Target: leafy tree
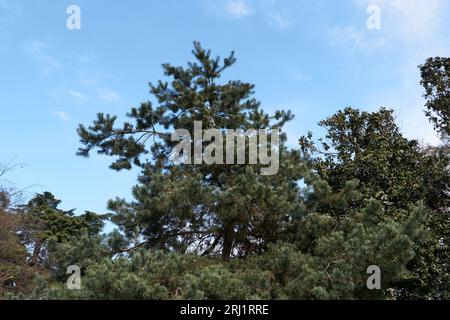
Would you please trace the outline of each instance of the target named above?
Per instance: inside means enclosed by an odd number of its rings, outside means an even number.
[[[142,171],[133,190],[134,200],[130,202],[118,198],[109,202],[109,207],[114,213],[112,220],[120,227],[109,235],[100,235],[105,217],[90,213],[77,217],[72,212],[58,209],[60,202],[49,193],[38,195],[21,210],[28,222],[21,225],[20,235],[35,249],[32,257],[44,262],[49,271],[37,277],[31,293],[12,297],[35,299],[450,299],[449,245],[449,155],[444,148],[421,149],[417,142],[406,139],[397,127],[392,111],[384,108],[372,113],[348,108],[321,122],[328,134],[316,144],[311,134],[300,139],[301,150],[290,150],[285,146],[286,136],[281,137],[279,172],[272,176],[259,175],[262,165],[175,164],[170,157],[178,141],[173,141],[170,133],[177,129],[193,130],[195,121],[202,121],[204,129],[261,129],[271,133],[293,117],[290,112],[277,111],[273,117],[265,113],[253,96],[253,85],[237,81],[219,82],[222,73],[236,61],[233,54],[221,61],[195,42],[193,54],[196,60],[185,67],[163,66],[165,74],[172,80],[149,86],[156,101],[143,103],[128,114],[132,121],[116,126],[117,116],[99,114],[91,127],[80,126],[78,131],[83,145],[78,154],[88,157],[93,150],[116,158],[111,167],[116,170],[131,169],[134,165]],[[82,269],[82,290],[69,290],[64,287],[66,266],[76,264]],[[366,285],[367,269],[371,264],[381,267],[382,290],[369,290]],[[6,227],[7,241],[17,241],[14,226]],[[429,84],[445,82],[445,73],[438,72],[444,79],[430,78]]]
[[[421,83],[425,90],[424,96],[427,100],[426,107],[427,107],[426,114],[435,127],[447,141],[450,136],[450,58],[446,57],[436,57],[434,58],[429,58],[424,64],[420,66],[421,76]]]
[[[26,248],[21,242],[19,237],[20,225],[20,217],[15,212],[13,206],[20,197],[20,192],[6,179],[7,173],[17,167],[10,162],[5,165],[0,164],[0,297],[6,293],[13,292],[30,292],[33,273],[35,269],[30,267],[27,263],[27,258],[28,254]]]
[[[19,229],[17,217],[8,212],[2,207],[0,207],[0,296],[8,291],[16,291],[21,290],[26,291],[30,284],[32,276],[30,276],[30,271],[26,264],[26,258],[27,254],[26,249],[20,242],[19,238],[16,233]]]
[[[376,112],[370,113],[351,108],[346,108],[320,123],[327,131],[326,139],[319,139],[320,146],[314,143],[311,134],[300,139],[301,149],[305,156],[313,162],[313,167],[322,179],[326,180],[335,191],[341,189],[347,181],[357,179],[360,183],[360,190],[364,195],[363,199],[369,199],[373,197],[385,203],[388,207],[405,208],[421,199],[426,201],[427,206],[434,209],[444,207],[449,203],[447,194],[449,187],[445,168],[448,164],[448,157],[443,154],[424,154],[416,141],[406,139],[400,132],[393,115],[393,111],[383,108]],[[430,171],[435,174],[429,176]]]
[[[448,297],[450,276],[449,269],[449,231],[450,221],[448,208],[449,204],[450,179],[448,170],[449,162],[449,154],[439,149],[434,152],[424,152],[415,141],[404,138],[395,123],[392,111],[383,108],[373,113],[363,112],[348,108],[319,123],[327,129],[326,139],[320,139],[321,148],[313,142],[311,134],[300,139],[301,148],[306,158],[310,160],[314,169],[320,177],[328,182],[333,190],[340,190],[347,180],[357,180],[359,184],[358,190],[364,195],[353,203],[353,207],[363,206],[372,197],[382,202],[385,208],[380,214],[391,217],[398,221],[404,221],[404,215],[397,210],[407,208],[421,199],[433,213],[424,221],[430,233],[416,244],[415,252],[420,252],[408,266],[411,274],[408,280],[398,284],[398,288],[404,296],[415,298],[437,298]],[[344,214],[349,208],[340,211]]]

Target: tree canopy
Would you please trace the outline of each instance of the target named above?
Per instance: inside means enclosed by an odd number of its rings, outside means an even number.
[[[448,138],[450,135],[450,72],[450,58],[446,57],[437,57],[433,58],[429,58],[424,64],[420,66],[421,76],[422,80],[421,83],[425,90],[424,96],[427,101],[426,106],[427,109],[425,113],[438,131],[442,136]]]
[[[46,299],[450,299],[450,263],[449,156],[447,145],[423,148],[417,141],[406,138],[397,125],[393,111],[384,107],[372,113],[348,107],[319,122],[327,134],[317,140],[312,132],[300,138],[298,147],[288,148],[283,126],[294,117],[290,111],[265,112],[254,96],[254,85],[237,80],[223,81],[223,75],[237,61],[233,53],[221,60],[196,42],[192,51],[194,60],[185,66],[163,65],[164,79],[150,85],[151,99],[130,110],[127,123],[117,124],[118,115],[99,113],[91,125],[79,125],[78,132],[81,143],[78,155],[88,157],[95,152],[112,158],[111,168],[118,171],[138,168],[140,172],[131,202],[119,197],[108,201],[109,214],[87,213],[80,215],[60,209],[60,201],[50,192],[38,194],[25,205],[12,206],[7,193],[0,194],[0,295],[10,298]],[[171,134],[178,129],[194,132],[197,122],[201,122],[203,130],[216,129],[225,136],[227,130],[261,130],[270,138],[280,129],[278,172],[273,175],[261,175],[262,163],[251,164],[247,153],[244,161],[226,164],[197,162],[194,155],[182,155],[192,160],[179,164],[171,157],[180,141]],[[427,105],[426,113],[444,139],[448,132],[448,58],[431,58],[420,67]],[[83,284],[80,290],[69,290],[65,285],[67,267],[75,265],[80,268]],[[373,290],[367,286],[368,270],[372,265],[382,270],[381,289]],[[190,147],[204,153],[211,152],[209,143],[220,141],[212,137],[200,143],[194,139],[186,140]],[[117,228],[107,235],[102,232],[107,219]],[[256,145],[273,151],[275,144],[268,140]],[[236,135],[233,139],[233,156],[239,152]],[[250,148],[251,137],[247,136],[243,146]],[[32,285],[30,278],[37,273]]]

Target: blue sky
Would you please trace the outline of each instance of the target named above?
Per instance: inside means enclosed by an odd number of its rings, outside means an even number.
[[[28,187],[27,194],[49,190],[62,200],[64,209],[90,210],[103,213],[108,199],[118,196],[129,198],[131,187],[135,184],[137,172],[115,172],[107,168],[111,159],[96,156],[86,159],[74,156],[80,142],[75,131],[79,123],[89,124],[100,111],[123,116],[133,106],[149,99],[147,83],[161,79],[161,63],[169,62],[176,65],[183,65],[191,59],[192,41],[197,40],[223,57],[235,49],[238,63],[226,73],[224,80],[238,79],[256,84],[256,96],[262,103],[265,110],[291,109],[297,117],[287,128],[291,144],[295,145],[297,138],[309,130],[319,132],[316,123],[338,110],[350,106],[372,111],[383,105],[395,109],[399,125],[407,136],[435,144],[439,142],[423,115],[423,102],[417,65],[430,56],[450,56],[450,29],[445,20],[450,14],[450,0],[176,0],[156,1],[132,0],[128,1],[84,0],[0,0],[0,135],[1,163],[14,158],[27,166],[10,175],[9,179],[22,189]],[[72,3],[81,8],[81,30],[66,29],[67,8]],[[365,24],[368,18],[367,7],[373,4],[381,8],[381,29],[369,30]]]

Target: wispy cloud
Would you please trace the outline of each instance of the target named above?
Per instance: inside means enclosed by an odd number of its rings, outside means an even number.
[[[23,49],[28,56],[37,63],[38,63],[45,73],[48,74],[55,70],[61,70],[65,68],[62,63],[54,57],[48,52],[50,47],[48,43],[37,40],[28,40],[23,45]]]
[[[107,86],[102,83],[101,83],[95,78],[91,76],[89,76],[83,75],[82,77],[81,75],[80,83],[87,88],[88,88],[94,92],[98,99],[102,100],[101,101],[110,103],[119,101],[120,99],[120,94],[116,91]]]
[[[308,75],[302,72],[300,72],[293,70],[286,70],[285,74],[287,78],[291,79],[292,80],[302,82],[306,82],[311,80],[311,76]]]
[[[53,115],[60,119],[60,120],[64,122],[68,122],[72,119],[71,118],[68,113],[67,113],[63,111],[57,111],[53,112]]]
[[[64,90],[63,94],[71,97],[81,102],[84,102],[90,99],[87,96],[80,92],[75,90],[70,89],[65,91]]]
[[[276,0],[219,0],[215,1],[204,1],[205,6],[207,7],[209,11],[222,18],[231,19],[231,20],[246,19],[257,17],[261,18],[267,22],[267,24],[281,31],[289,28],[293,25],[293,21],[289,17],[288,12],[285,8],[286,3]]]
[[[251,15],[252,11],[248,3],[243,0],[230,0],[225,3],[225,11],[228,16],[235,19],[245,17]]]
[[[450,43],[448,39],[449,34],[446,23],[450,3],[444,0],[353,0],[356,10],[364,15],[369,5],[378,5],[381,10],[381,30],[371,30],[367,29],[364,21],[359,25],[340,26],[330,30],[327,36],[329,43],[337,48],[341,49],[343,53],[357,53],[362,52],[369,55],[392,54],[398,63],[395,68],[386,69],[385,72],[390,74],[392,78],[397,80],[397,84],[383,92],[375,92],[369,102],[372,108],[377,108],[382,105],[392,107],[397,115],[397,119],[406,135],[411,138],[422,140],[426,143],[437,144],[439,139],[424,115],[424,100],[422,96],[423,89],[419,86],[420,76],[416,66],[423,63],[428,57],[450,55]]]
[[[362,23],[358,25],[337,26],[329,30],[328,37],[329,42],[333,45],[369,52],[379,50],[389,50],[403,46],[416,47],[420,45],[421,49],[431,42],[435,43],[438,39],[442,40],[446,24],[447,15],[443,13],[448,12],[449,4],[448,0],[353,0],[355,7],[362,15],[366,15],[366,9],[371,5],[375,5],[379,7],[381,11],[381,29],[377,30],[369,30],[366,26],[365,21],[361,20]]]
[[[95,59],[95,55],[91,54],[86,54],[78,55],[68,54],[67,53],[66,58],[79,64],[86,64],[91,62]]]
[[[275,26],[280,30],[284,30],[289,28],[290,26],[291,28],[292,23],[287,17],[285,14],[278,12],[273,12],[270,11],[266,12],[267,15]]]
[[[382,16],[382,23],[381,34],[390,40],[400,41],[409,44],[425,41],[441,34],[441,29],[446,27],[446,22],[442,18],[446,18],[446,14],[449,4],[447,0],[358,0],[354,0],[356,5],[363,9],[370,5],[376,5],[380,7]]]
[[[289,28],[294,25],[293,21],[288,17],[287,11],[285,7],[283,6],[283,2],[276,0],[264,0],[262,1],[258,1],[259,6],[262,13],[266,18],[270,24],[274,26],[281,31]]]
[[[58,100],[62,98],[68,98],[78,103],[84,103],[90,100],[88,96],[81,92],[77,90],[71,89],[63,89],[61,90],[56,90],[49,93],[50,97],[51,97]]]
[[[97,88],[98,97],[105,102],[116,102],[116,101],[120,100],[120,94],[117,92],[107,87],[99,87],[101,88]]]
[[[370,51],[384,47],[385,43],[384,37],[377,34],[368,32],[369,31],[362,27],[358,28],[354,26],[337,26],[328,31],[327,37],[330,44],[337,47],[345,48],[345,50]]]

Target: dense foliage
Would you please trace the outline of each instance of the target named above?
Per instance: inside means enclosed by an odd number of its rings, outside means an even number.
[[[77,154],[87,157],[94,152],[113,157],[112,170],[122,170],[136,167],[142,170],[133,191],[134,201],[117,198],[109,202],[110,215],[100,215],[89,212],[79,216],[59,209],[60,202],[50,193],[38,194],[24,206],[10,206],[7,191],[0,198],[0,293],[7,298],[50,299],[450,299],[450,280],[449,153],[446,145],[425,148],[403,136],[395,122],[392,111],[384,108],[372,113],[349,108],[339,111],[320,123],[328,132],[324,138],[316,140],[312,133],[300,138],[300,148],[289,149],[286,145],[286,134],[281,134],[279,171],[274,175],[260,175],[261,164],[175,164],[170,156],[177,141],[172,141],[171,134],[175,129],[193,130],[195,121],[201,121],[204,129],[262,129],[270,136],[294,116],[288,111],[277,111],[272,115],[263,111],[259,102],[253,98],[253,85],[239,81],[220,82],[222,74],[235,63],[234,53],[221,61],[195,42],[193,53],[196,60],[185,67],[163,64],[164,73],[168,80],[149,85],[153,100],[131,109],[128,122],[118,126],[116,115],[100,114],[91,126],[80,125],[78,132],[82,146]],[[435,58],[427,61],[421,68],[428,115],[444,139],[448,132],[448,58]],[[82,283],[80,290],[69,290],[65,285],[67,268],[74,265],[80,267]],[[380,290],[369,290],[366,284],[368,266],[379,266],[382,274]],[[101,232],[107,218],[118,228],[106,236]],[[209,150],[205,143],[199,146],[204,153]]]
[[[440,132],[442,136],[448,138],[450,135],[450,110],[449,106],[450,102],[450,58],[437,57],[435,58],[429,58],[424,65],[420,66],[422,80],[421,83],[425,89],[425,94],[424,96],[427,100],[426,108],[427,106],[426,114],[434,125],[436,129]]]

